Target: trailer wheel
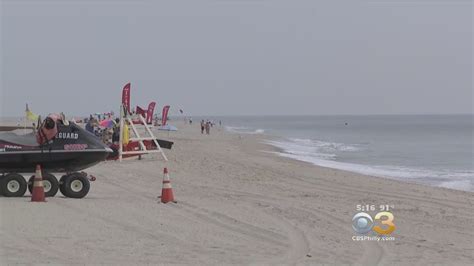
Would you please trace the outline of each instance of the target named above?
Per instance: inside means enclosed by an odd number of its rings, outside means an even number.
[[[73,174],[69,174],[62,177],[60,183],[60,190],[63,195],[67,197],[74,198],[81,198],[85,197],[88,193],[90,188],[90,183],[88,179],[82,174],[78,173],[71,173]]]
[[[59,183],[55,176],[49,173],[44,173],[43,176],[43,184],[45,195],[45,197],[53,197],[57,194],[59,187]],[[31,176],[28,182],[28,189],[30,193],[32,193],[33,185],[35,175]]]
[[[0,182],[0,186],[1,194],[6,197],[21,197],[25,194],[27,187],[27,183],[25,179],[22,175],[14,173],[10,173],[3,177]]]
[[[64,180],[67,175],[63,175],[59,180],[59,189],[61,193],[61,194],[65,195],[66,192],[64,190]]]

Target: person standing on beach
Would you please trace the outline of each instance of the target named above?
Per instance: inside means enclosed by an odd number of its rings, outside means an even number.
[[[95,134],[95,127],[98,126],[98,123],[96,119],[91,115],[90,115],[89,119],[85,127],[85,129],[91,133]]]
[[[210,135],[210,131],[211,123],[210,121],[207,121],[205,127],[207,136],[208,135]]]
[[[202,120],[201,123],[201,134],[204,134],[205,124],[204,120]]]
[[[112,142],[113,144],[117,144],[118,146],[120,139],[120,121],[117,117],[115,120],[114,128],[113,126]]]

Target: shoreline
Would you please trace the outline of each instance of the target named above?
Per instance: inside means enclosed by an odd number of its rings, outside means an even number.
[[[273,135],[266,133],[256,133],[238,132],[230,130],[224,129],[230,134],[255,135],[264,137],[262,144],[265,144],[272,151],[270,152],[279,157],[285,158],[299,162],[307,163],[314,166],[319,167],[352,173],[372,177],[398,181],[401,182],[437,188],[449,189],[449,190],[466,192],[470,193],[474,193],[474,191],[467,188],[457,188],[449,185],[449,184],[457,181],[445,180],[437,180],[434,178],[425,177],[421,179],[417,177],[413,178],[406,178],[398,176],[385,175],[381,175],[366,173],[362,171],[351,170],[328,166],[320,165],[316,163],[295,158],[291,157],[291,153],[287,153],[284,148],[278,147],[270,143],[263,143],[267,141],[290,141],[287,137]],[[335,163],[349,164],[353,164],[346,162],[334,161]],[[359,164],[361,166],[374,167],[372,166]],[[330,160],[329,159],[328,162],[334,162]],[[462,180],[468,182],[468,180]]]
[[[259,150],[259,152],[263,152],[272,155],[276,159],[281,159],[286,160],[302,165],[309,167],[314,167],[318,169],[324,169],[328,171],[337,171],[345,173],[348,175],[357,175],[362,176],[367,178],[380,179],[397,183],[405,185],[413,185],[420,186],[428,188],[433,188],[443,190],[447,190],[453,192],[460,192],[474,195],[474,191],[464,190],[447,187],[432,185],[426,183],[414,181],[415,180],[384,176],[372,175],[358,172],[330,167],[323,166],[310,162],[289,157],[278,154],[281,153],[285,153],[285,150],[268,143],[264,142],[268,140],[281,139],[285,139],[285,137],[278,136],[272,135],[265,133],[261,134],[245,133],[234,132],[230,131],[226,131],[226,133],[231,134],[255,136],[256,138],[259,136],[263,138],[258,142],[269,150]]]
[[[29,203],[29,194],[22,198],[0,198],[0,264],[70,264],[176,264],[211,265],[234,264],[339,264],[365,265],[388,264],[430,264],[468,265],[474,260],[472,241],[474,234],[463,225],[474,223],[474,197],[472,193],[419,185],[321,167],[268,153],[268,148],[259,135],[234,135],[222,130],[211,130],[211,136],[201,135],[198,125],[190,126],[176,123],[180,130],[174,133],[157,132],[157,137],[175,141],[174,149],[165,151],[170,162],[165,163],[154,156],[146,156],[142,160],[128,159],[121,162],[105,162],[86,170],[97,177],[87,198],[78,200],[57,196],[42,204]],[[351,220],[360,204],[393,206],[396,229],[393,233],[394,241],[355,241]],[[163,167],[169,167],[176,204],[159,204],[157,197],[161,194]]]

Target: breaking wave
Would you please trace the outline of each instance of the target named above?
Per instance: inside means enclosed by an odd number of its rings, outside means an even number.
[[[265,130],[263,129],[258,129],[254,130],[250,128],[246,127],[231,126],[227,126],[225,127],[227,131],[236,133],[247,134],[264,134],[265,132]]]
[[[385,165],[367,165],[337,161],[339,153],[364,152],[364,146],[356,144],[346,144],[334,142],[328,142],[317,140],[291,138],[283,140],[267,140],[266,143],[278,148],[282,151],[275,152],[281,156],[297,160],[311,163],[319,166],[348,171],[368,175],[398,179],[403,180],[411,180],[415,181],[420,180],[426,181],[428,180],[436,186],[468,191],[474,191],[474,172],[470,171],[460,172],[454,172],[451,170],[441,171],[437,171],[425,169],[418,169],[399,166]]]

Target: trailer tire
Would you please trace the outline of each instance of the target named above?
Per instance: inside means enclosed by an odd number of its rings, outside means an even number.
[[[0,194],[1,194],[5,197],[21,197],[25,194],[27,187],[27,183],[25,179],[22,175],[15,173],[11,173],[2,177],[0,181]]]
[[[43,184],[45,193],[45,197],[53,197],[57,194],[59,187],[59,183],[55,176],[49,173],[45,173],[42,175],[43,179]],[[28,182],[28,189],[30,193],[32,193],[33,185],[35,175],[31,176]]]
[[[66,197],[73,198],[81,198],[85,197],[88,193],[90,189],[90,183],[88,179],[84,175],[80,173],[74,173],[63,176],[60,181],[60,190],[62,194]]]

